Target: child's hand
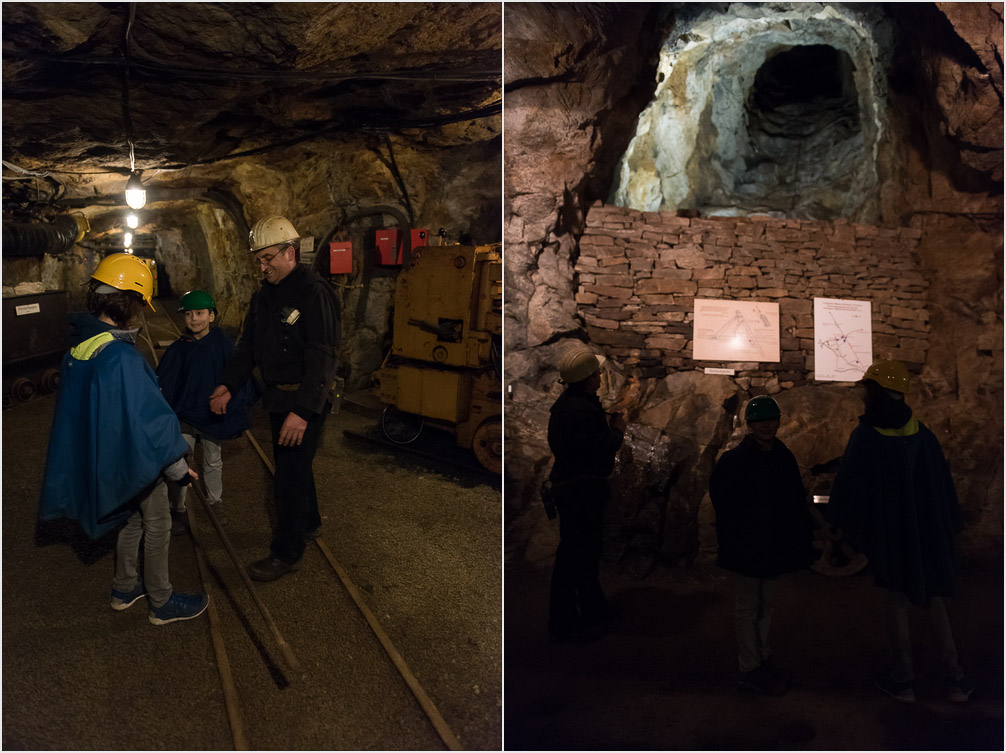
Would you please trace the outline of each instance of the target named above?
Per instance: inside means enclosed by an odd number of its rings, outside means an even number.
[[[231,398],[230,390],[225,385],[219,385],[210,396],[210,407],[212,412],[219,415],[224,415],[226,412],[226,408]]]

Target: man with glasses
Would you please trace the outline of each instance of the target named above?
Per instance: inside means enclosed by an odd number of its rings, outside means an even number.
[[[296,261],[299,236],[290,221],[278,215],[259,220],[249,233],[249,248],[263,274],[263,285],[252,297],[241,336],[220,384],[209,397],[212,411],[224,415],[231,396],[242,386],[256,365],[265,384],[263,406],[269,412],[276,469],[274,484],[277,524],[267,557],[248,565],[248,576],[257,581],[271,581],[299,569],[306,539],[319,536],[321,523],[313,472],[313,460],[333,396],[337,353],[341,332],[340,304],[331,287],[312,270]]]

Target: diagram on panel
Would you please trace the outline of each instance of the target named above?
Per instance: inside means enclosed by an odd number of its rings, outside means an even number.
[[[703,299],[696,299],[693,350],[695,360],[774,362],[779,360],[779,324],[778,304],[772,303]]]
[[[815,346],[815,378],[820,381],[858,381],[872,362],[872,331],[871,302],[816,298],[814,302]]]

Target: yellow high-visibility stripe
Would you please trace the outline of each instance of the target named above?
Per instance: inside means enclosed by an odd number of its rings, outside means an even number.
[[[877,427],[872,427],[878,432],[885,436],[895,437],[900,436],[910,436],[916,434],[919,430],[919,424],[914,415],[903,427],[893,429],[885,429]]]
[[[114,335],[109,332],[105,332],[84,341],[71,349],[69,354],[75,359],[84,361],[90,360],[102,346],[115,339]]]

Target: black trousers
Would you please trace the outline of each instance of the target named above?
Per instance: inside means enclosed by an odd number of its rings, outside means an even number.
[[[327,415],[327,410],[319,416],[309,420],[300,445],[288,447],[278,445],[279,433],[288,413],[269,413],[276,470],[274,482],[277,525],[270,548],[270,556],[291,564],[298,562],[303,555],[305,544],[305,534],[321,526],[313,469],[313,460],[320,440]]]
[[[549,632],[560,636],[583,625],[597,625],[605,614],[606,600],[598,579],[603,539],[603,510],[610,493],[609,483],[596,481],[556,495],[560,526],[560,540],[555,557],[550,590]]]

